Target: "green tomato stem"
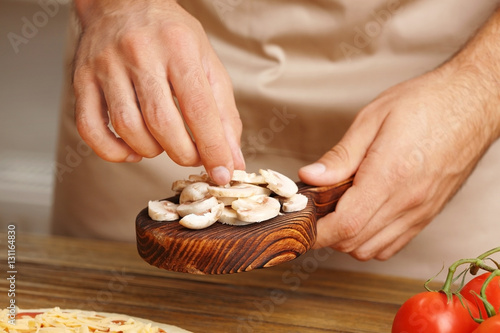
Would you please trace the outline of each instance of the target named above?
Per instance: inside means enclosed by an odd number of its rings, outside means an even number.
[[[489,266],[483,261],[491,255],[495,253],[500,252],[500,247],[496,247],[480,255],[476,258],[470,259],[462,259],[455,262],[448,268],[448,273],[445,281],[443,286],[440,291],[446,294],[449,301],[451,301],[454,293],[452,292],[451,288],[454,281],[454,276],[458,267],[465,264],[469,264],[469,268],[467,270],[474,276],[478,271],[480,269],[491,272],[495,274],[495,276],[500,276],[500,268],[497,262],[493,261],[497,267],[495,268]],[[429,291],[431,291],[427,284],[433,279],[429,279],[423,286]],[[458,293],[463,286],[463,285],[458,289]]]
[[[487,287],[494,277],[499,276],[500,276],[500,269],[496,269],[496,270],[492,272],[488,278],[484,282],[480,292],[488,317],[492,317],[492,316],[496,315],[496,309],[487,301],[486,292]]]
[[[500,252],[500,247],[497,247],[486,252],[477,257],[479,259],[485,259],[490,256],[490,255],[495,253]],[[469,270],[472,275],[476,275],[479,270],[480,267],[479,267],[472,265],[471,266],[469,269]],[[499,270],[500,268],[497,262],[492,259],[489,259],[493,261],[497,267]]]
[[[471,264],[478,263],[478,260],[481,261],[480,259],[473,258],[475,259],[462,259],[455,262],[451,265],[450,265],[448,269],[448,273],[444,284],[441,290],[443,292],[447,295],[449,301],[452,297],[451,287],[454,280],[454,275],[457,269],[460,265],[467,264]]]
[[[497,248],[494,248],[484,253],[477,257],[479,259],[484,259],[491,255],[492,254],[499,252],[500,252],[500,247],[495,247]]]
[[[454,279],[454,275],[458,267],[465,264],[470,264],[471,267],[477,267],[485,270],[491,272],[493,272],[498,269],[489,266],[484,262],[483,258],[484,258],[491,254],[490,251],[477,258],[469,259],[462,259],[455,262],[448,268],[448,273],[444,284],[441,290],[443,292],[447,295],[448,299],[451,300],[453,293],[451,289]],[[500,251],[500,248],[497,248],[497,251]]]

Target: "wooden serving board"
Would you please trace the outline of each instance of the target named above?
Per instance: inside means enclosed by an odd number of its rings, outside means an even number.
[[[316,239],[316,220],[334,210],[337,202],[342,195],[352,184],[352,178],[335,185],[320,187],[311,186],[298,182],[299,192],[307,196],[309,200],[307,207],[302,211],[291,213],[285,213],[267,221],[243,226],[233,226],[217,223],[205,229],[199,230],[187,229],[175,221],[169,222],[157,222],[149,218],[147,206],[137,215],[136,223],[137,248],[140,256],[150,264],[166,270],[196,274],[227,274],[248,271],[259,268],[274,266],[294,259],[310,250]],[[178,203],[178,196],[167,199]]]

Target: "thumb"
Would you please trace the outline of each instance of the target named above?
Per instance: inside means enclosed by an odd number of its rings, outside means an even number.
[[[305,183],[316,186],[320,186],[331,185],[342,181],[350,177],[356,172],[377,134],[383,121],[380,116],[375,113],[365,112],[360,112],[341,140],[318,160],[312,164],[302,167],[299,171],[299,178]]]

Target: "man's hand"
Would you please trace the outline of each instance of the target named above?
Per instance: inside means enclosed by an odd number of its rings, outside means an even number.
[[[338,202],[336,210],[318,221],[318,234],[316,247],[330,246],[337,250],[348,253],[360,260],[375,258],[383,260],[389,258],[402,248],[434,218],[462,185],[486,150],[500,135],[500,113],[498,107],[500,100],[499,79],[500,75],[498,37],[500,33],[500,14],[496,13],[490,22],[460,54],[436,70],[398,85],[383,93],[359,113],[341,141],[315,163],[301,169],[298,174],[304,182],[314,185],[327,185],[339,182],[355,174],[353,185]]]
[[[103,159],[115,162],[137,162],[143,157],[153,157],[165,151],[175,163],[185,166],[204,165],[211,178],[220,185],[228,183],[233,169],[245,169],[244,162],[240,149],[240,140],[242,125],[236,108],[230,79],[211,46],[200,24],[173,0],[160,1],[87,1],[79,0],[76,5],[82,26],[82,33],[75,59],[74,84],[76,100],[76,122],[79,133],[91,148]],[[118,139],[108,127],[109,122],[118,135]],[[176,106],[176,101],[181,111],[181,115]]]

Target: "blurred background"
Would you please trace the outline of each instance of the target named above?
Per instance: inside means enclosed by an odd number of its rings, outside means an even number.
[[[53,0],[0,0],[0,183],[0,225],[3,232],[8,224],[15,224],[19,232],[48,233],[53,189],[56,145],[61,91],[62,91],[63,63],[68,16],[71,1]]]

